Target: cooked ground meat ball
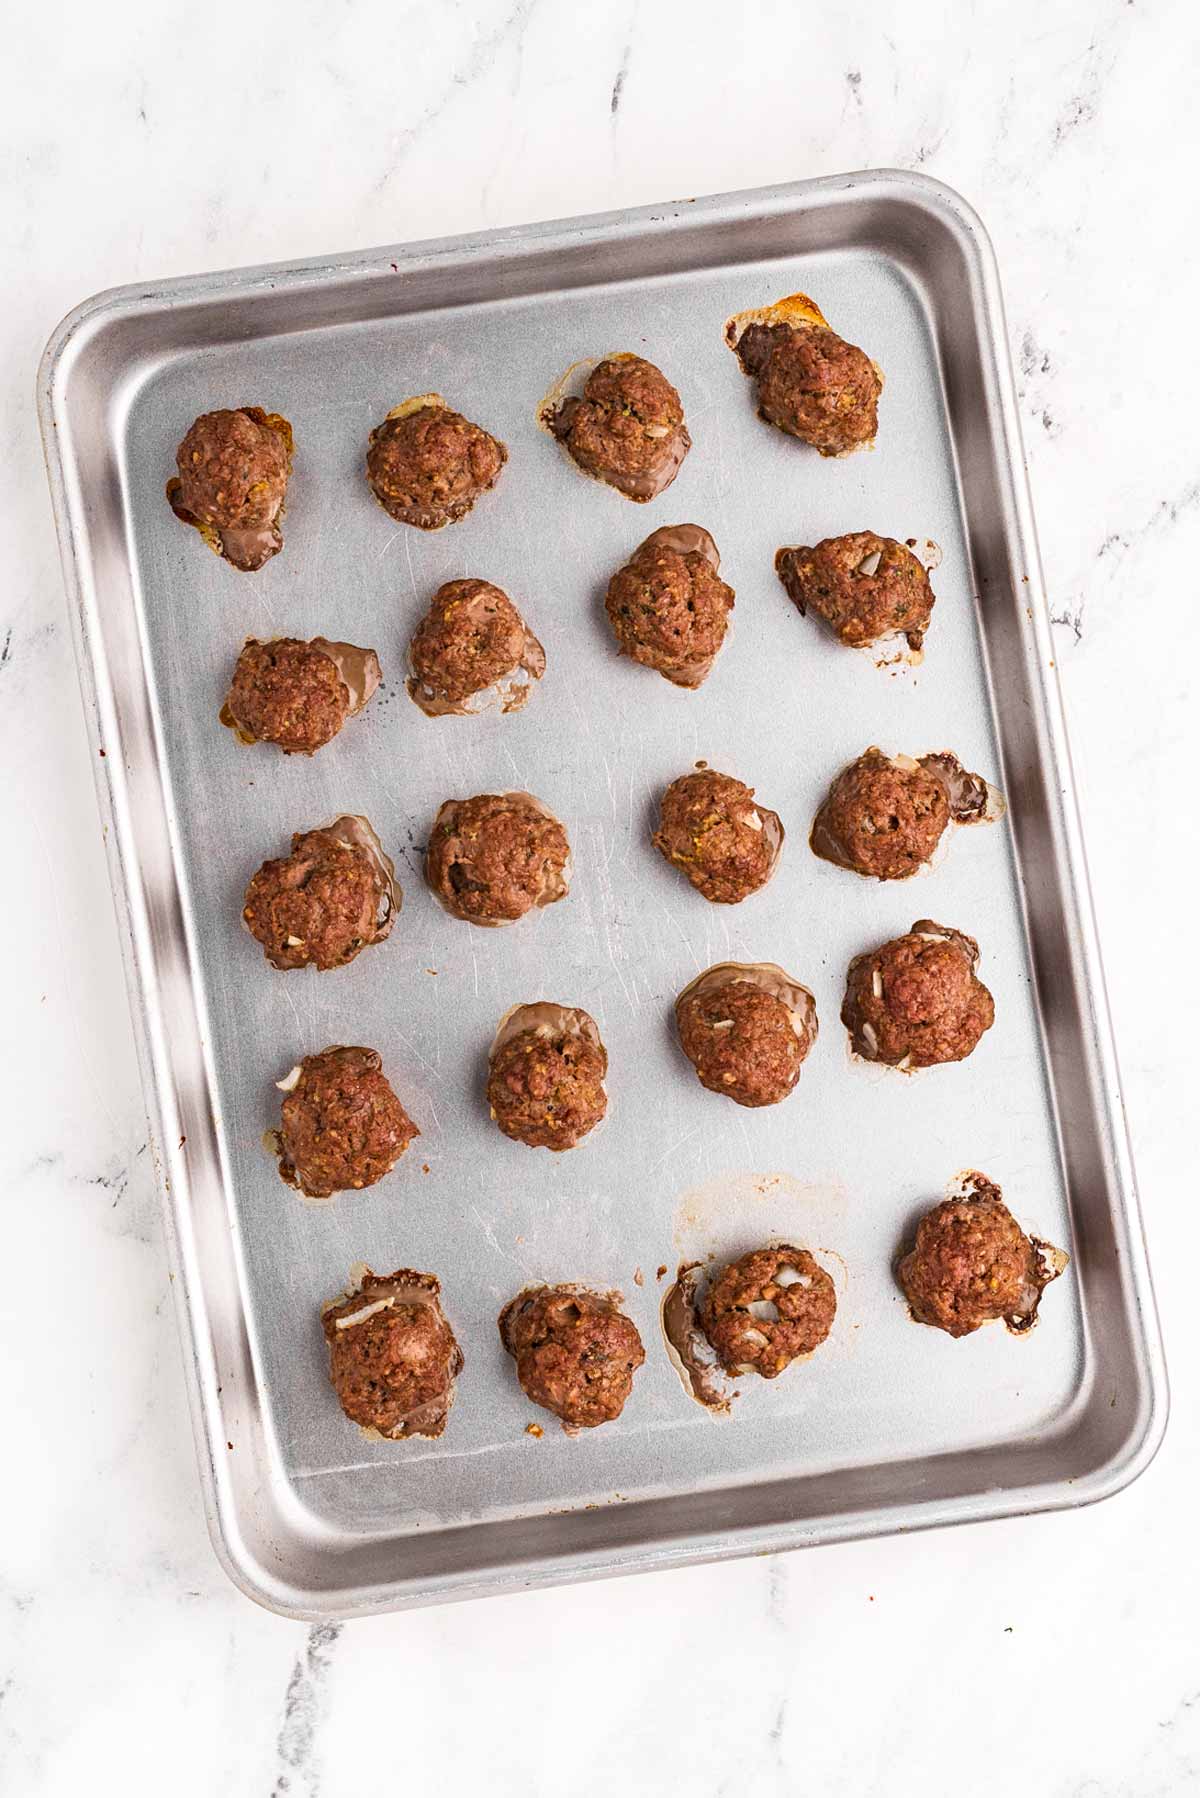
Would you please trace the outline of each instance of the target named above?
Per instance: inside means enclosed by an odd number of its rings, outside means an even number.
[[[917,1068],[965,1059],[994,1021],[994,998],[974,974],[979,958],[978,943],[964,934],[928,920],[917,920],[908,933],[852,960],[840,1018],[850,1032],[853,1051],[863,1058],[905,1068]]]
[[[700,1325],[723,1367],[734,1373],[756,1372],[766,1378],[776,1378],[795,1358],[812,1353],[830,1334],[836,1311],[836,1294],[832,1279],[807,1250],[782,1245],[751,1250],[723,1268],[709,1283],[699,1314]]]
[[[288,754],[313,754],[337,735],[346,719],[362,709],[380,684],[381,670],[375,651],[321,638],[306,641],[286,638],[264,642],[248,639],[238,659],[228,695],[220,713],[221,719],[245,743],[270,742]]]
[[[756,381],[760,416],[786,433],[798,437],[827,456],[841,456],[875,440],[877,428],[877,405],[884,381],[878,368],[863,351],[834,333],[813,300],[796,293],[768,307],[739,314],[727,321],[725,340],[737,356],[744,373]]]
[[[289,421],[256,407],[213,411],[197,418],[178,447],[176,458],[178,476],[167,483],[167,498],[179,520],[197,528],[209,545],[239,571],[256,572],[283,547],[280,525],[294,446]]]
[[[438,589],[409,646],[409,663],[412,673],[407,685],[410,696],[429,716],[470,713],[496,688],[505,713],[521,708],[530,694],[531,684],[545,672],[545,652],[506,593],[489,582],[477,579],[448,581]]]
[[[345,1415],[366,1431],[391,1439],[442,1435],[464,1358],[439,1302],[440,1284],[434,1275],[405,1268],[380,1277],[364,1266],[354,1271],[349,1291],[322,1307],[322,1325],[329,1351],[331,1381]]]
[[[1010,1330],[1021,1334],[1035,1324],[1042,1290],[1066,1268],[1066,1254],[1026,1235],[1003,1202],[1000,1189],[976,1172],[965,1177],[965,1194],[935,1205],[918,1223],[914,1248],[899,1262],[898,1277],[915,1321],[942,1329],[953,1337],[965,1336],[991,1320],[1003,1319]]]
[[[681,1045],[703,1086],[748,1108],[780,1103],[796,1086],[801,1066],[817,1037],[817,1018],[813,994],[773,964],[724,963],[713,966],[687,987],[676,1000],[675,1013]]]
[[[305,1058],[285,1083],[278,1143],[280,1177],[310,1198],[327,1198],[340,1191],[360,1189],[375,1184],[393,1167],[419,1132],[383,1074],[380,1054],[372,1048],[335,1046]]]
[[[916,759],[905,756],[889,757],[872,746],[836,777],[814,820],[809,843],[815,855],[857,873],[882,880],[904,880],[929,863],[948,824],[980,821],[998,815],[1002,802],[981,775],[969,774],[949,751]]]
[[[619,1417],[631,1390],[633,1374],[644,1362],[644,1350],[637,1328],[610,1299],[570,1286],[526,1288],[505,1307],[498,1321],[503,1346],[515,1360],[518,1380],[529,1399],[557,1415],[568,1431],[597,1426]]]
[[[451,915],[480,926],[498,926],[515,922],[535,907],[544,907],[564,897],[568,889],[570,850],[564,827],[539,800],[526,793],[482,794],[466,800],[448,800],[441,806],[432,830],[426,857],[426,879],[436,898]]]
[[[346,964],[365,947],[386,940],[402,901],[393,866],[365,818],[346,816],[325,827],[291,836],[291,853],[285,858],[266,861],[252,878],[245,894],[243,920],[273,966],[286,971],[311,965],[323,971]]]
[[[606,612],[622,653],[681,687],[695,688],[706,679],[725,638],[735,591],[719,578],[720,557],[709,533],[692,525],[659,528],[638,547],[628,563],[612,577],[607,591]]]
[[[463,518],[481,495],[495,485],[508,455],[504,444],[451,408],[438,395],[426,395],[398,406],[370,435],[366,468],[368,484],[380,505],[398,522],[433,531]]]
[[[866,647],[892,635],[903,635],[914,652],[919,650],[929,626],[934,600],[927,570],[909,546],[867,530],[824,540],[813,547],[782,547],[776,552],[775,568],[788,594],[803,617],[810,608],[829,624],[841,641],[850,647]]]
[[[656,366],[636,355],[618,354],[601,360],[587,377],[581,398],[571,397],[543,412],[543,420],[583,470],[638,502],[648,502],[666,489],[674,479],[691,445],[679,393]]]
[[[559,1151],[574,1148],[605,1116],[608,1101],[604,1085],[609,1060],[597,1027],[588,1012],[547,1002],[514,1007],[502,1021],[491,1050],[487,1094],[491,1116],[505,1136],[530,1146]]]
[[[668,861],[679,867],[699,893],[715,904],[737,904],[766,884],[775,870],[783,840],[783,827],[777,814],[754,803],[754,791],[735,778],[710,770],[699,770],[676,779],[662,795],[659,826],[651,840]]]

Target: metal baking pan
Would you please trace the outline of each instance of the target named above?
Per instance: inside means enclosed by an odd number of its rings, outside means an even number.
[[[1166,1390],[1062,722],[994,259],[982,226],[957,195],[923,177],[881,172],[108,293],[82,304],[55,332],[40,372],[41,413],[188,1356],[196,1433],[213,1541],[235,1582],[276,1611],[310,1617],[372,1610],[1086,1502],[1116,1491],[1148,1463],[1165,1427]],[[730,1420],[711,1417],[687,1397],[661,1345],[657,1268],[775,1236],[821,1251],[839,1281],[839,1320],[825,1349],[777,1382],[747,1381]],[[368,1443],[343,1419],[328,1384],[317,1310],[357,1260],[436,1270],[467,1361],[455,1410],[439,1442]],[[912,1217],[969,1166],[997,1180],[1022,1223],[1073,1257],[1026,1340],[994,1327],[958,1343],[909,1321],[891,1266]],[[399,863],[407,900],[390,942],[334,974],[275,974],[239,924],[243,882],[292,832],[348,811],[367,813]],[[806,829],[831,774],[870,743],[909,753],[951,747],[1007,791],[1006,822],[960,833],[936,872],[905,884],[862,882],[810,855]],[[970,1060],[911,1079],[851,1061],[837,1014],[848,959],[927,914],[978,937],[998,1020]],[[279,1104],[273,1083],[302,1054],[341,1040],[374,1044],[424,1134],[397,1171],[374,1189],[312,1207],[284,1188],[260,1141]],[[763,425],[721,331],[728,315],[801,289],[886,371],[877,451],[828,462]],[[501,1303],[540,1277],[621,1288],[649,1351],[622,1419],[572,1441],[550,1424],[539,1440],[495,1330]],[[513,787],[536,791],[569,825],[578,870],[569,900],[509,931],[479,933],[444,916],[421,883],[419,845],[443,797]],[[815,991],[823,1031],[792,1099],[748,1113],[703,1092],[670,1037],[672,996],[707,963],[775,959]],[[582,478],[534,420],[539,400],[570,362],[615,349],[642,350],[680,386],[695,447],[671,489],[644,508]],[[936,612],[921,666],[877,667],[791,608],[771,568],[775,547],[864,527],[941,542]],[[286,414],[298,441],[282,554],[255,576],[237,575],[174,518],[163,497],[176,443],[198,411],[253,402]],[[707,685],[685,693],[615,655],[599,606],[607,576],[655,524],[687,520],[712,531],[738,598],[731,637]],[[555,1157],[506,1142],[486,1117],[480,1076],[494,1024],[509,1005],[544,996],[589,1009],[611,1052],[609,1121],[575,1152]],[[549,650],[549,673],[520,715],[429,721],[402,690],[404,644],[437,583],[472,572],[510,591]],[[362,717],[313,761],[242,748],[215,716],[244,636],[323,633],[377,647],[386,683]],[[394,525],[370,499],[360,472],[368,430],[401,398],[439,390],[510,445],[503,482],[462,524],[432,536]],[[739,908],[708,907],[647,845],[653,794],[700,759],[742,776],[782,815],[790,836],[773,884]]]

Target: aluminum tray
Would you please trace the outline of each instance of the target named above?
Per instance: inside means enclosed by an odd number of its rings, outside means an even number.
[[[983,228],[957,195],[919,176],[877,173],[99,295],[54,334],[40,374],[41,411],[159,1165],[212,1539],[235,1582],[269,1607],[298,1616],[337,1615],[1079,1503],[1116,1491],[1148,1463],[1165,1427],[1166,1392],[1072,790],[994,261]],[[815,1359],[772,1384],[747,1380],[733,1420],[714,1419],[686,1397],[660,1343],[656,1270],[685,1254],[737,1251],[774,1234],[822,1249],[841,1287],[835,1335]],[[440,1442],[368,1443],[344,1421],[328,1386],[316,1310],[356,1261],[436,1269],[467,1360],[455,1410]],[[911,1219],[965,1166],[998,1179],[1022,1222],[1073,1255],[1029,1340],[993,1328],[958,1343],[909,1321],[890,1268]],[[290,834],[348,810],[367,812],[398,859],[408,896],[392,941],[336,974],[275,974],[238,923],[243,882]],[[861,882],[810,855],[806,828],[831,773],[871,742],[910,753],[950,746],[1006,788],[1009,822],[959,833],[936,872],[903,885]],[[850,1061],[836,1013],[848,958],[928,914],[977,935],[998,1021],[969,1061],[910,1079]],[[286,1190],[259,1144],[278,1102],[272,1084],[299,1055],[342,1040],[374,1043],[424,1133],[397,1173],[371,1191],[311,1207]],[[878,451],[829,463],[761,424],[721,329],[728,314],[802,288],[886,369]],[[585,1280],[623,1289],[649,1354],[621,1421],[571,1441],[552,1424],[539,1440],[494,1328],[498,1307],[529,1278]],[[446,918],[422,886],[418,845],[443,796],[529,786],[568,822],[578,869],[570,900],[510,931],[482,933]],[[823,1032],[793,1098],[752,1114],[703,1092],[671,1041],[670,999],[702,966],[722,958],[778,960],[815,990]],[[881,670],[791,609],[771,569],[774,548],[864,526],[943,544],[933,628],[919,669]],[[680,386],[695,447],[672,489],[644,508],[580,477],[533,417],[548,385],[578,356],[642,349]],[[256,576],[237,575],[174,519],[162,496],[177,440],[200,410],[252,402],[284,412],[299,444],[281,554]],[[707,686],[683,693],[615,655],[599,605],[608,572],[659,522],[706,524],[738,595],[732,635]],[[498,1136],[480,1099],[485,1048],[505,1007],[544,995],[592,1010],[612,1055],[610,1120],[572,1155],[535,1154]],[[489,575],[515,596],[550,653],[547,678],[522,715],[430,721],[403,694],[403,645],[436,584],[465,572]],[[386,687],[335,744],[311,761],[240,748],[215,715],[244,635],[321,633],[377,646]],[[396,526],[371,502],[360,473],[367,431],[400,398],[437,388],[511,446],[501,486],[461,525],[431,536]],[[709,908],[647,846],[653,794],[700,758],[751,781],[791,832],[775,882],[741,908]]]

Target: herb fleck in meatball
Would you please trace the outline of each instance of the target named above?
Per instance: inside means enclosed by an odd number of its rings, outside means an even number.
[[[178,476],[167,483],[167,498],[178,518],[197,529],[214,550],[240,571],[256,572],[283,547],[280,527],[294,446],[289,421],[256,407],[212,411],[197,418],[180,444],[176,456]]]
[[[567,1432],[593,1427],[618,1418],[631,1391],[633,1374],[644,1361],[644,1349],[637,1329],[612,1300],[572,1286],[527,1287],[505,1307],[498,1320],[502,1344],[516,1362],[517,1378],[529,1399],[558,1416]]]
[[[981,776],[968,773],[949,751],[920,758],[890,757],[872,746],[836,777],[814,820],[809,843],[817,856],[857,873],[882,880],[904,880],[929,863],[949,823],[979,822],[998,815],[1003,803]]]
[[[356,1190],[375,1184],[387,1174],[420,1132],[389,1085],[377,1050],[360,1047],[334,1046],[305,1058],[280,1086],[285,1094],[276,1145],[281,1178],[309,1198],[327,1198],[343,1190]]]
[[[248,640],[238,658],[230,690],[219,717],[243,743],[270,742],[288,754],[313,754],[337,735],[346,719],[363,709],[381,682],[381,670],[375,651],[318,637],[310,641],[285,638],[268,641]]]
[[[546,661],[542,646],[529,630],[511,599],[500,588],[478,578],[449,581],[438,589],[408,648],[411,676],[407,684],[409,695],[428,716],[472,713],[497,698],[506,713],[524,706],[534,682],[544,673]]]
[[[724,1267],[709,1283],[700,1310],[699,1323],[722,1365],[732,1373],[756,1372],[766,1378],[776,1378],[795,1358],[812,1353],[830,1334],[836,1311],[836,1295],[832,1279],[807,1250],[782,1245],[753,1250]]]
[[[564,897],[570,881],[570,851],[565,829],[541,802],[527,793],[483,794],[466,800],[447,800],[440,808],[431,833],[426,858],[426,879],[436,898],[451,915],[470,923],[489,927],[509,924]]]
[[[818,1024],[813,994],[774,964],[723,963],[710,968],[689,985],[676,999],[675,1014],[681,1045],[704,1087],[749,1108],[777,1104],[795,1088],[802,1064],[816,1039]]]
[[[934,599],[927,570],[909,546],[867,530],[821,541],[814,547],[783,547],[776,552],[775,567],[781,581],[802,617],[810,608],[829,624],[842,643],[852,647],[867,647],[893,635],[903,635],[912,651],[919,651],[930,622]]]
[[[768,309],[738,315],[726,325],[726,341],[736,354],[744,373],[756,380],[760,416],[783,431],[802,440],[826,456],[842,456],[874,441],[877,430],[877,405],[883,384],[881,373],[862,350],[844,340],[830,328],[812,301],[796,294]]]
[[[636,502],[647,502],[665,490],[674,479],[691,445],[681,401],[675,388],[655,365],[635,355],[622,353],[604,358],[588,375],[581,397],[569,397],[543,411],[542,420],[586,473],[612,486]]]
[[[935,1205],[918,1223],[915,1246],[899,1263],[898,1277],[914,1319],[960,1338],[984,1324],[1001,1318],[1013,1333],[1022,1333],[1034,1326],[1043,1288],[1065,1270],[1066,1254],[1024,1233],[1003,1202],[1000,1189],[977,1172],[964,1177],[964,1194]]]
[[[490,1053],[487,1095],[492,1118],[508,1138],[532,1146],[558,1151],[574,1148],[606,1115],[607,1099],[604,1083],[609,1059],[594,1021],[587,1012],[547,1001],[514,1007],[501,1022]]]
[[[293,835],[291,853],[285,858],[267,861],[251,879],[245,895],[243,920],[273,966],[284,971],[312,965],[324,971],[350,962],[365,947],[386,940],[401,904],[401,893],[391,861],[365,817],[344,816],[325,827]]]
[[[962,933],[927,920],[918,920],[908,933],[852,960],[840,1018],[850,1032],[853,1051],[863,1058],[908,1069],[962,1060],[971,1053],[994,1020],[994,998],[974,973],[980,956],[977,942]]]
[[[710,534],[694,524],[660,528],[644,541],[608,584],[605,609],[622,653],[658,672],[675,685],[696,688],[707,678],[725,638],[735,593],[719,576],[720,557]]]
[[[710,770],[699,770],[676,779],[662,795],[659,826],[651,840],[668,861],[679,867],[699,893],[715,904],[737,904],[767,883],[775,869],[785,833],[778,815],[754,803],[754,791],[735,778]]]
[[[442,1435],[464,1359],[439,1302],[440,1284],[434,1275],[405,1268],[381,1277],[362,1264],[352,1272],[349,1290],[322,1307],[322,1325],[329,1352],[331,1381],[345,1415],[368,1433],[391,1439]]]
[[[432,393],[400,404],[371,432],[366,464],[368,484],[380,505],[398,522],[434,531],[463,518],[481,495],[494,486],[507,459],[507,447],[479,426],[449,408],[441,397]]]

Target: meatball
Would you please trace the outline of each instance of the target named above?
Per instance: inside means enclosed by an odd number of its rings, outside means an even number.
[[[754,790],[733,777],[706,768],[678,778],[665,790],[660,805],[660,823],[651,840],[666,859],[681,869],[698,892],[715,904],[737,904],[767,883],[776,868],[785,832],[777,814],[754,803]]]
[[[674,1010],[681,1045],[703,1086],[748,1108],[780,1103],[796,1086],[802,1065],[816,1039],[818,1026],[813,994],[774,964],[722,963],[708,969],[679,994]]]
[[[279,1085],[284,1094],[280,1128],[272,1145],[278,1154],[280,1178],[309,1198],[322,1199],[344,1190],[357,1190],[374,1184],[390,1171],[419,1132],[384,1076],[379,1052],[365,1047],[332,1046],[303,1060]]]
[[[414,1436],[437,1437],[442,1434],[454,1399],[456,1379],[464,1359],[439,1302],[440,1284],[434,1275],[405,1268],[381,1277],[362,1264],[353,1270],[347,1291],[322,1306],[322,1325],[329,1352],[331,1382],[345,1415],[369,1434],[395,1440]]]
[[[735,592],[719,577],[720,557],[710,533],[692,524],[657,529],[639,546],[627,564],[612,577],[607,590],[606,611],[621,652],[681,687],[696,688],[708,677],[725,637]]]
[[[273,966],[284,971],[312,965],[322,971],[349,963],[364,947],[384,941],[390,932],[402,899],[393,864],[366,818],[344,815],[323,828],[293,834],[289,856],[265,862],[250,881],[245,897],[243,920]]]
[[[898,1278],[915,1321],[942,1329],[954,1338],[970,1334],[985,1323],[1001,1318],[1013,1333],[1023,1333],[1035,1324],[1043,1288],[1064,1271],[1068,1257],[1061,1251],[1025,1234],[1005,1205],[999,1188],[977,1172],[963,1176],[964,1193],[934,1206],[919,1220],[914,1247],[898,1264]]]
[[[542,803],[530,794],[516,792],[445,801],[435,819],[426,855],[426,879],[436,898],[453,917],[484,927],[504,926],[520,919],[532,909],[544,907],[563,898],[569,889],[570,848],[564,827]]]
[[[903,635],[912,651],[919,651],[930,623],[934,599],[926,566],[909,546],[867,530],[824,540],[813,547],[781,547],[775,555],[775,567],[783,586],[803,617],[810,608],[829,624],[842,643],[852,647],[868,647],[890,636]]]
[[[766,1378],[774,1378],[799,1357],[812,1353],[830,1334],[836,1311],[836,1294],[832,1279],[807,1250],[785,1245],[751,1250],[726,1266],[710,1281],[699,1311],[699,1324],[722,1365],[731,1373],[757,1373]]]
[[[927,920],[917,920],[908,933],[852,960],[840,1017],[850,1033],[852,1050],[863,1058],[909,1069],[962,1060],[970,1054],[994,1020],[994,998],[974,974],[980,956],[977,942],[962,933]]]
[[[621,353],[606,357],[593,368],[583,386],[582,397],[570,397],[544,407],[540,417],[582,470],[637,502],[647,502],[663,492],[675,478],[691,445],[679,393],[656,366],[636,355]]]
[[[293,452],[292,430],[287,420],[255,406],[206,412],[195,420],[180,444],[176,456],[178,475],[167,484],[167,498],[178,519],[197,528],[212,548],[240,571],[256,572],[283,547],[279,521],[282,517]]]
[[[437,394],[427,394],[400,404],[371,432],[366,463],[367,481],[376,500],[395,521],[433,531],[464,518],[479,497],[496,484],[508,454],[504,444],[454,410]]]
[[[829,327],[816,305],[804,295],[794,295],[769,308],[736,316],[726,325],[726,341],[737,356],[744,374],[756,380],[759,416],[781,430],[806,442],[825,456],[841,456],[874,442],[877,430],[877,405],[883,382],[880,371],[861,349],[845,341]]]
[[[318,637],[310,641],[285,638],[262,642],[249,638],[240,654],[220,719],[244,743],[271,742],[288,754],[313,754],[337,735],[346,719],[363,709],[380,684],[381,670],[376,651]]]
[[[560,1151],[573,1148],[606,1116],[607,1098],[604,1083],[609,1061],[597,1027],[588,1012],[547,1001],[513,1007],[502,1019],[490,1052],[487,1094],[491,1116],[505,1136],[532,1147]]]
[[[631,1391],[633,1374],[646,1358],[638,1330],[612,1300],[571,1285],[526,1287],[503,1310],[498,1321],[503,1348],[515,1359],[518,1380],[529,1399],[558,1416],[568,1434],[618,1418]]]
[[[546,659],[542,644],[532,635],[511,599],[500,588],[478,578],[449,581],[438,589],[409,646],[410,677],[406,685],[410,696],[429,717],[473,713],[498,698],[505,713],[524,706],[533,684],[545,671]]]
[[[949,823],[971,823],[996,816],[1002,801],[981,776],[968,773],[949,751],[920,758],[890,757],[872,746],[836,777],[814,820],[809,844],[816,855],[856,873],[881,880],[904,880],[929,863]]]

